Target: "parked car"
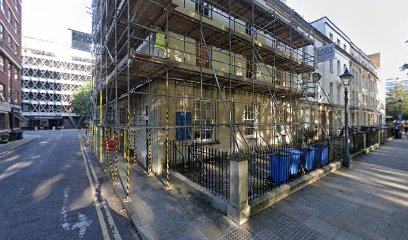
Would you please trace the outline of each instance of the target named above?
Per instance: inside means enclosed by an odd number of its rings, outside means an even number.
[[[0,143],[3,144],[7,143],[8,141],[8,136],[6,135],[1,135],[0,138]]]

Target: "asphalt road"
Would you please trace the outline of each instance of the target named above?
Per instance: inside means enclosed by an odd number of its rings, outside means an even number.
[[[61,131],[48,131],[24,132],[30,135],[38,135],[37,139],[9,154],[0,157],[0,239],[134,239],[138,239],[137,231],[129,219],[115,195],[109,182],[104,180],[101,170],[96,163],[91,163],[84,157],[79,137],[85,131],[71,130],[63,130]]]

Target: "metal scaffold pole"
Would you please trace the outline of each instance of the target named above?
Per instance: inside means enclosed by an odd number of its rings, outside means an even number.
[[[130,138],[131,132],[130,125],[131,127],[130,108],[130,1],[127,1],[127,57],[127,94],[128,92],[127,101],[127,149],[123,151],[127,151],[127,169],[126,194],[125,201],[129,202],[130,200],[131,202],[130,191],[130,185],[131,179],[130,172],[131,174],[130,153]],[[134,151],[136,151],[136,148],[134,148]]]
[[[99,137],[99,160],[101,164],[103,161],[102,143],[103,139],[103,103],[103,91],[102,88],[99,94],[99,129],[100,127],[99,132],[100,136]]]

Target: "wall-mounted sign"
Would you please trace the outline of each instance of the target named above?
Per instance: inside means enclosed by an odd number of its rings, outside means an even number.
[[[91,50],[91,46],[93,42],[93,39],[91,34],[81,32],[74,30],[71,29],[72,33],[72,38],[71,47],[74,49],[83,50],[81,51],[86,51],[90,52]]]
[[[334,43],[330,43],[332,44],[325,45],[316,49],[316,63],[319,63],[323,62],[328,61],[335,58],[335,47]]]
[[[60,120],[64,118],[61,116],[25,116],[28,118],[34,120]]]

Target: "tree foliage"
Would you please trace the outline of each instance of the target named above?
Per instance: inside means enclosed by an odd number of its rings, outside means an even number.
[[[403,64],[400,68],[402,72],[403,71],[408,70],[408,63]]]
[[[386,105],[386,111],[387,115],[391,116],[395,119],[397,119],[398,115],[398,114],[402,113],[404,117],[404,119],[408,119],[408,90],[403,87],[404,86],[398,85],[392,90],[387,94]],[[401,99],[401,101],[398,100]]]
[[[74,92],[72,101],[71,102],[71,107],[73,108],[74,112],[88,119],[91,117],[93,105],[92,102],[92,98],[91,100],[93,90],[90,84],[88,84],[81,87]]]

